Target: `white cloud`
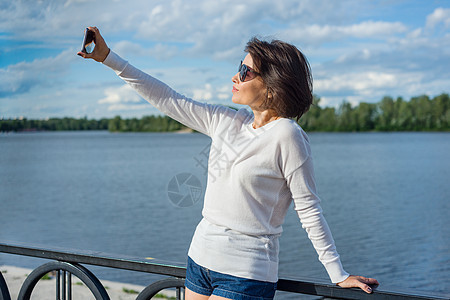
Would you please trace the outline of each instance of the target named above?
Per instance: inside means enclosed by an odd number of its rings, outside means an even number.
[[[379,102],[385,95],[395,96],[401,96],[406,98],[419,95],[427,92],[431,95],[437,95],[443,91],[439,89],[439,85],[442,88],[443,81],[432,83],[425,81],[425,75],[420,72],[409,72],[405,73],[400,71],[380,72],[369,71],[367,72],[361,72],[337,74],[315,80],[315,93],[322,97],[320,104],[322,106],[338,106],[344,99],[354,105],[360,102]],[[402,87],[402,94],[398,93],[398,86]]]
[[[91,0],[68,0],[64,5],[65,8],[70,7],[68,6],[75,5],[81,3],[85,3],[93,1]]]
[[[366,21],[361,23],[343,27],[337,27],[336,31],[348,36],[352,37],[367,38],[378,38],[405,32],[407,31],[407,27],[400,22],[394,22],[372,21]]]
[[[162,43],[158,43],[150,48],[144,48],[141,44],[133,42],[126,40],[114,44],[112,48],[114,51],[120,55],[128,56],[132,56],[151,57],[161,60],[167,60],[175,56],[180,51],[174,46],[170,46]]]
[[[36,59],[31,62],[22,62],[0,69],[0,97],[4,97],[13,94],[17,94],[26,93],[36,86],[45,86],[50,87],[60,82],[59,80],[67,71],[70,64],[77,58],[72,51],[67,50],[54,57],[40,59]]]
[[[205,84],[204,87],[197,89],[195,89],[191,92],[193,92],[193,98],[197,100],[205,101],[209,101],[213,99],[213,96],[214,98],[216,94],[211,84]]]
[[[448,85],[445,81],[450,82],[450,75],[447,71],[450,59],[450,35],[437,34],[429,29],[432,24],[444,23],[444,14],[437,8],[428,18],[427,28],[423,27],[409,29],[404,26],[399,26],[396,34],[387,35],[386,40],[381,38],[377,41],[358,44],[343,38],[340,46],[347,44],[347,52],[344,47],[338,49],[339,56],[325,62],[314,65],[313,72],[315,80],[314,85],[315,93],[323,97],[321,105],[329,105],[336,106],[344,99],[354,104],[361,101],[376,102],[386,95],[401,96],[407,99],[411,97],[426,93],[434,95],[444,92]],[[374,33],[381,33],[385,30],[389,31],[389,26],[380,26],[380,30],[368,31]],[[357,36],[358,30],[342,30]],[[364,25],[359,27],[363,32]]]
[[[358,24],[352,24],[343,26],[329,25],[324,25],[312,24],[301,28],[294,26],[280,33],[284,40],[291,40],[303,45],[315,45],[316,47],[324,43],[328,43],[339,40],[344,40],[350,38],[373,39],[386,39],[387,37],[406,32],[407,30],[406,26],[399,22],[382,22],[366,21]]]
[[[322,106],[338,106],[342,101],[344,99],[354,105],[361,101],[368,102],[377,102],[390,90],[397,86],[402,80],[398,78],[398,74],[375,72],[364,72],[360,73],[352,73],[336,74],[328,77],[314,80],[314,92],[322,97],[320,104]]]
[[[108,111],[117,111],[121,112],[126,111],[142,110],[146,108],[145,106],[141,105],[133,105],[117,104],[113,104],[108,107]]]
[[[114,44],[112,47],[113,50],[120,55],[136,55],[140,56],[145,54],[145,50],[142,45],[128,40],[124,40]]]
[[[428,16],[427,15],[426,26],[428,28],[433,28],[439,24],[439,23],[443,23],[446,27],[450,27],[450,8],[436,8],[433,13]]]
[[[287,26],[291,23],[301,25],[345,18],[345,10],[340,5],[326,1],[276,1],[266,0],[235,3],[226,0],[212,1],[202,0],[196,1],[164,0],[140,0],[131,2],[121,1],[114,2],[74,0],[49,2],[45,1],[36,2],[32,5],[19,1],[7,0],[0,12],[0,28],[13,33],[15,39],[24,38],[31,40],[42,40],[50,35],[55,38],[54,43],[72,43],[66,38],[81,35],[84,26],[96,25],[106,34],[111,36],[123,34],[128,34],[128,40],[136,39],[151,41],[163,44],[170,42],[180,43],[191,49],[190,55],[211,55],[221,59],[235,59],[237,54],[226,53],[228,49],[238,49],[241,53],[245,43],[252,35],[267,32],[273,32],[272,25]],[[340,12],[339,17],[328,12]],[[328,18],[321,18],[326,14]]]
[[[244,47],[249,38],[255,35],[272,37],[292,42],[304,51],[313,66],[316,93],[324,99],[323,103],[335,104],[345,98],[354,103],[361,101],[379,101],[384,94],[398,95],[406,97],[424,93],[439,93],[448,88],[450,52],[450,8],[433,7],[428,16],[424,13],[415,17],[417,21],[405,20],[401,14],[384,18],[383,6],[396,6],[392,2],[307,0],[297,1],[250,0],[245,2],[224,0],[210,1],[206,0],[192,1],[171,0],[101,1],[70,0],[64,1],[37,1],[33,2],[6,0],[0,6],[0,55],[33,49],[39,50],[43,47],[70,48],[78,50],[84,26],[97,25],[112,49],[151,74],[167,83],[178,91],[197,100],[229,104],[231,85],[230,78],[235,69],[227,66],[242,59]],[[54,85],[63,81],[75,58],[73,49],[57,56],[7,65],[0,69],[0,98],[13,94],[28,95],[37,87],[48,88],[47,93],[52,94]],[[115,111],[139,108],[140,97],[126,86],[104,89],[104,95],[96,96],[98,106]],[[62,85],[58,88],[68,90],[67,85]]]
[[[230,100],[232,96],[231,93],[231,86],[229,85],[225,85],[223,86],[218,88],[217,91],[217,98],[221,100]]]
[[[202,88],[199,88],[193,89],[192,94],[192,98],[196,100],[205,101],[210,101],[213,103],[217,103],[226,100],[230,100],[231,98],[231,85],[218,86],[214,86],[210,84],[206,83]],[[225,104],[231,104],[229,103],[225,102]]]
[[[99,100],[98,103],[100,104],[104,104],[135,103],[142,102],[142,98],[127,84],[117,87],[110,87],[105,89],[104,93],[106,97]]]
[[[147,103],[127,84],[117,87],[109,87],[104,90],[105,98],[98,100],[98,104],[107,105],[107,110],[111,112],[112,111],[141,111],[149,108]]]
[[[364,72],[364,73],[336,75],[329,78],[316,80],[315,83],[316,90],[325,90],[329,92],[333,92],[343,90],[350,90],[355,91],[362,95],[366,96],[371,94],[375,89],[384,88],[388,88],[396,86],[398,83],[398,79],[396,75],[391,73],[371,72]]]
[[[332,2],[324,0],[290,1],[274,1],[270,0],[241,2],[237,3],[225,0],[212,1],[202,0],[196,1],[164,0],[141,0],[130,2],[123,1],[111,2],[99,1],[69,0],[65,3],[61,2],[37,2],[32,5],[18,1],[9,0],[4,9],[0,9],[0,28],[12,32],[15,38],[24,38],[41,41],[49,36],[50,31],[54,40],[48,43],[74,43],[66,37],[80,36],[84,26],[97,25],[106,36],[127,35],[127,42],[140,43],[132,40],[144,40],[159,43],[154,50],[163,59],[173,54],[173,48],[168,49],[167,43],[174,42],[188,50],[186,53],[191,56],[207,55],[220,60],[235,60],[239,58],[248,39],[255,34],[278,36],[293,42],[300,42],[304,45],[321,43],[351,36],[356,37],[372,37],[385,34],[389,35],[403,30],[404,26],[399,22],[392,23],[376,21],[367,21],[356,24],[338,25],[344,23],[355,15],[356,11],[367,4],[352,1],[342,2]],[[146,55],[155,55],[150,51],[145,51]]]

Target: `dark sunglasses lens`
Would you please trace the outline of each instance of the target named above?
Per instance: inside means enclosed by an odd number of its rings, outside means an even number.
[[[248,69],[246,65],[241,63],[241,64],[239,68],[239,78],[241,82],[244,82],[245,79],[247,74]]]

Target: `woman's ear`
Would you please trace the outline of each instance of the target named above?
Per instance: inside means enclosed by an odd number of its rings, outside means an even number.
[[[273,97],[273,93],[268,87],[267,90],[267,97],[268,99],[272,99]]]

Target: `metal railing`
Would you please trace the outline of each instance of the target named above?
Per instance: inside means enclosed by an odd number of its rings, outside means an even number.
[[[0,253],[4,253],[34,257],[53,260],[33,270],[27,277],[22,285],[18,296],[18,300],[30,299],[33,289],[41,278],[46,274],[52,271],[56,271],[56,299],[72,299],[72,276],[77,277],[88,287],[95,299],[110,299],[106,290],[95,275],[88,270],[83,264],[164,275],[170,277],[152,283],[137,295],[137,300],[149,300],[159,292],[167,288],[176,288],[176,299],[184,299],[184,280],[186,273],[185,267],[175,265],[166,261],[133,257],[118,256],[101,252],[55,248],[51,249],[17,243],[0,243]],[[407,292],[377,287],[372,294],[368,294],[358,289],[344,289],[329,283],[313,281],[302,278],[280,278],[278,284],[277,290],[287,292],[319,296],[325,299],[391,299],[395,300],[406,299],[410,300],[419,299],[433,299],[437,300],[450,299],[450,296],[435,293]],[[11,300],[6,282],[0,272],[0,300]]]

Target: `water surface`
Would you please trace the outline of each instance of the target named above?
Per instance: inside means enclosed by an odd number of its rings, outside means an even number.
[[[142,133],[115,134],[107,132],[42,132],[0,135],[0,240],[42,244],[53,246],[92,250],[143,257],[155,257],[183,264],[194,229],[201,217],[202,200],[189,208],[175,207],[168,198],[167,185],[175,175],[187,172],[197,177],[205,189],[206,177],[204,152],[209,148],[210,139],[200,134]],[[449,290],[448,276],[450,272],[450,189],[448,184],[450,176],[450,133],[311,133],[310,137],[314,159],[317,183],[325,215],[333,233],[345,269],[351,273],[375,277],[383,284],[393,287],[445,292]],[[281,240],[280,263],[280,277],[288,275],[328,279],[293,209],[287,215]],[[94,272],[102,278],[148,285],[151,276],[135,272],[93,268]],[[35,267],[43,262],[28,258],[0,253],[0,265],[9,264],[26,267]]]

